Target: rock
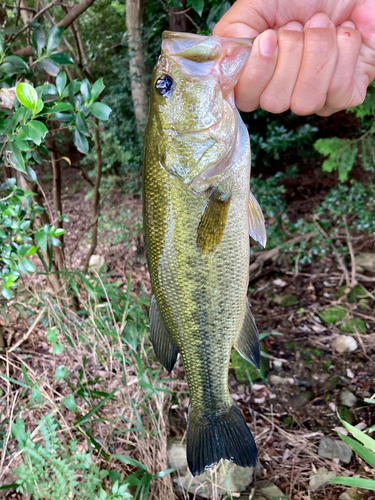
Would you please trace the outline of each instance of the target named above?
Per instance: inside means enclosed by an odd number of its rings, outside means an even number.
[[[258,483],[258,487],[257,494],[258,495],[267,499],[278,500],[283,500],[288,497],[276,486],[276,485],[269,481],[265,481]],[[254,498],[258,498],[257,496]]]
[[[336,322],[340,321],[346,316],[347,312],[345,308],[337,306],[333,306],[319,313],[320,320],[321,319],[324,323],[331,324],[335,324]]]
[[[309,391],[304,391],[291,398],[289,402],[290,406],[297,409],[302,407],[308,403],[313,397],[313,393]]]
[[[293,385],[293,379],[287,379],[277,375],[269,375],[268,379],[271,384],[272,385],[276,386],[280,386]]]
[[[359,500],[363,499],[363,495],[356,491],[355,489],[351,488],[344,492],[339,496],[339,500]]]
[[[279,278],[275,280],[274,279],[273,284],[280,287],[284,287],[287,286],[287,282],[283,281],[283,280]]]
[[[333,430],[342,434],[346,436],[348,435],[348,432],[346,428],[341,426],[336,426],[338,427],[334,427]]]
[[[286,307],[298,304],[298,300],[297,296],[293,295],[282,295],[284,296],[280,296],[273,299],[273,301],[284,307]]]
[[[90,257],[89,264],[89,271],[92,272],[97,271],[95,272],[99,273],[101,268],[105,265],[105,261],[104,257],[97,255],[93,255]]]
[[[367,332],[367,328],[365,322],[360,318],[355,318],[347,321],[345,321],[339,326],[340,331],[347,333],[355,333],[366,334]]]
[[[351,392],[348,390],[343,390],[340,395],[340,400],[342,404],[348,407],[354,407],[357,401],[357,397]]]
[[[323,437],[319,444],[319,450],[318,452],[321,457],[332,459],[335,458],[339,459],[341,462],[346,464],[350,462],[352,455],[352,451],[350,447],[344,442],[327,437]]]
[[[322,486],[328,483],[330,479],[336,475],[334,471],[329,471],[325,468],[320,468],[315,476],[311,476],[309,484],[311,490],[314,491],[321,487]]]
[[[347,352],[351,352],[355,351],[358,347],[357,341],[352,337],[350,336],[340,335],[333,340],[331,345],[333,349],[337,352],[341,354]]]
[[[357,272],[363,273],[361,272],[365,271],[375,273],[375,254],[373,253],[361,253],[355,257],[356,267]]]
[[[225,491],[229,488],[232,493],[240,493],[245,490],[253,482],[254,468],[243,468],[226,460],[219,463],[217,467],[199,476],[193,477],[187,467],[186,452],[186,446],[181,444],[177,441],[172,441],[168,447],[168,461],[169,467],[178,469],[178,476],[173,478],[174,483],[181,489],[204,498],[212,498],[213,492],[212,481]]]

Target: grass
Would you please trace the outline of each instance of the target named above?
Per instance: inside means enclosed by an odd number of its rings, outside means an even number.
[[[76,271],[72,277],[79,292],[80,311],[72,312],[69,304],[39,290],[29,290],[28,307],[35,311],[45,308],[45,312],[33,332],[23,345],[9,354],[0,353],[0,388],[2,395],[0,406],[0,484],[7,485],[19,481],[19,486],[39,498],[57,498],[67,492],[85,491],[94,482],[92,468],[86,464],[95,464],[98,487],[90,498],[127,498],[128,490],[137,498],[173,498],[172,484],[166,460],[167,417],[171,396],[168,386],[172,381],[160,377],[160,366],[155,362],[147,336],[148,318],[144,310],[148,303],[146,297],[134,298],[130,293],[130,281],[124,286],[120,283],[111,283],[108,277],[86,276]],[[49,432],[39,435],[47,419],[63,446],[55,452],[54,460],[63,461],[74,455],[69,443],[73,442],[86,461],[81,468],[71,464],[69,471],[72,480],[63,482],[53,465],[43,491],[54,491],[54,496],[38,496],[37,488],[42,484],[41,472],[36,470],[30,450],[38,448],[47,461],[52,459],[48,454],[48,441],[43,440]]]

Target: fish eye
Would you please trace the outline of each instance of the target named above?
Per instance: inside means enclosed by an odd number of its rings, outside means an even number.
[[[160,95],[165,96],[169,96],[171,93],[174,83],[173,79],[170,75],[166,74],[158,78],[155,85],[156,89],[159,93]]]

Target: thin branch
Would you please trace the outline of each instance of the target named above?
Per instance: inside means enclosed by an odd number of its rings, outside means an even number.
[[[85,260],[84,269],[87,270],[89,265],[89,261],[95,250],[97,245],[98,229],[98,221],[100,206],[100,187],[102,172],[103,161],[102,160],[101,147],[98,123],[98,119],[95,118],[94,138],[95,144],[97,173],[95,182],[92,205],[92,216],[93,224],[91,245]]]
[[[45,12],[51,8],[56,4],[56,0],[54,0],[48,4],[39,11],[29,22],[30,23],[26,25],[20,30],[16,33],[10,37],[9,42],[13,41],[14,40],[21,34],[25,31],[30,28],[30,24],[34,22],[37,19]]]
[[[29,329],[23,337],[15,344],[9,349],[8,348],[8,353],[10,353],[16,349],[28,338],[35,328],[44,313],[46,309],[46,307],[44,307],[39,313],[32,324]]]
[[[347,221],[346,216],[343,216],[343,221],[345,229],[346,237],[349,251],[351,259],[351,287],[354,287],[357,282],[356,277],[356,268],[355,257],[352,243],[347,224]]]

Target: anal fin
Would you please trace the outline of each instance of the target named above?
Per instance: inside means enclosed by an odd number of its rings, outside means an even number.
[[[260,350],[259,335],[258,331],[253,314],[252,313],[248,302],[246,306],[246,311],[242,327],[239,335],[234,344],[235,349],[238,351],[241,356],[252,364],[259,369],[260,364]]]
[[[172,370],[176,361],[179,350],[178,348],[173,342],[168,332],[160,315],[154,294],[151,299],[150,308],[150,337],[156,356],[159,361],[166,369],[170,373]]]
[[[248,203],[248,211],[249,229],[249,233],[252,238],[259,243],[265,248],[267,241],[267,237],[264,217],[260,206],[254,195],[250,192]]]
[[[231,198],[231,193],[223,195],[217,188],[212,188],[210,195],[206,204],[205,204],[197,231],[196,243],[198,248],[201,252],[203,254],[216,249],[222,239],[226,226]]]

